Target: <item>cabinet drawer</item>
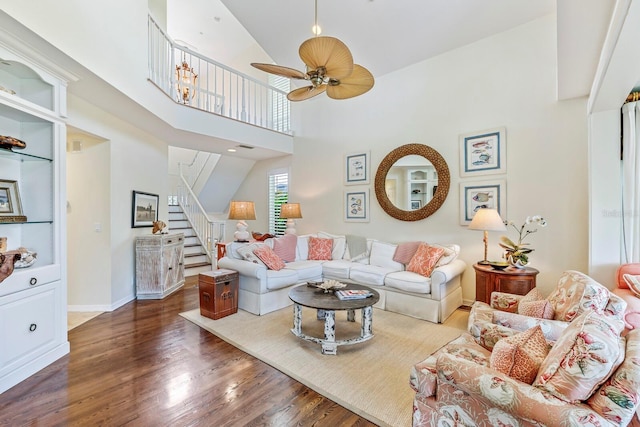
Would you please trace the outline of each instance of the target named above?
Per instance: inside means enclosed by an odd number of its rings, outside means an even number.
[[[38,267],[37,264],[31,267],[22,269],[15,269],[13,273],[0,284],[0,296],[6,295],[47,284],[61,279],[61,270],[60,265],[56,264]]]
[[[60,327],[60,320],[56,318],[56,307],[59,306],[58,295],[59,290],[53,285],[34,291],[28,291],[0,298],[0,341],[3,345],[0,354],[0,378],[15,368],[22,365],[54,347],[56,342],[56,327]]]

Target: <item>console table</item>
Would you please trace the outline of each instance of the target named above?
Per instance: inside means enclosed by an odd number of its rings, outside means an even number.
[[[527,294],[536,284],[536,277],[539,272],[537,269],[529,267],[522,268],[508,267],[503,270],[495,269],[488,265],[483,265],[475,263],[473,266],[476,276],[476,300],[490,304],[491,292],[495,291],[523,295]]]
[[[136,298],[141,299],[161,299],[180,288],[185,282],[183,261],[184,233],[166,234],[140,236],[136,238]]]

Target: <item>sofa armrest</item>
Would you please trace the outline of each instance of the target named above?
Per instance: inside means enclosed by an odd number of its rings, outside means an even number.
[[[580,419],[590,425],[611,425],[610,421],[605,419],[587,405],[582,403],[570,404],[559,399],[538,388],[511,378],[495,370],[449,354],[441,354],[438,358],[436,364],[438,383],[446,384],[466,393],[487,407],[496,407],[520,419],[536,421],[542,425],[557,425],[559,420],[571,419],[579,413]]]
[[[466,263],[460,259],[456,259],[450,263],[443,266],[438,267],[434,269],[430,277],[431,279],[431,288],[432,298],[435,300],[441,300],[444,295],[442,295],[442,286],[463,273],[466,268]]]
[[[263,265],[256,264],[245,260],[241,260],[228,257],[226,256],[218,260],[218,268],[225,268],[233,270],[238,271],[239,275],[244,276],[256,278],[261,280],[266,279],[267,268]]]

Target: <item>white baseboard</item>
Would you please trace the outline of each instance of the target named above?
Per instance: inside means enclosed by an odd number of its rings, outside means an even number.
[[[475,301],[476,300],[469,300],[463,299],[463,305],[471,307]]]
[[[104,312],[108,312],[113,311],[135,299],[135,295],[132,294],[124,298],[109,305],[67,305],[67,311],[72,312],[95,312],[99,311]]]

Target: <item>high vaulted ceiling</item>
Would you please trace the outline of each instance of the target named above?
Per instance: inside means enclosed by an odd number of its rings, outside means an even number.
[[[353,54],[355,62],[365,66],[377,77],[547,15],[557,13],[558,25],[558,91],[560,99],[588,95],[615,0],[556,0],[508,0],[317,0],[318,22],[323,30],[321,34],[337,37],[347,44]],[[276,64],[303,70],[304,65],[298,55],[298,48],[303,41],[313,36],[311,29],[314,22],[315,0],[167,0],[169,5],[170,35],[202,53],[224,63],[240,66],[252,62],[264,62],[264,58],[255,54],[255,60],[247,57],[252,40],[256,42]]]

